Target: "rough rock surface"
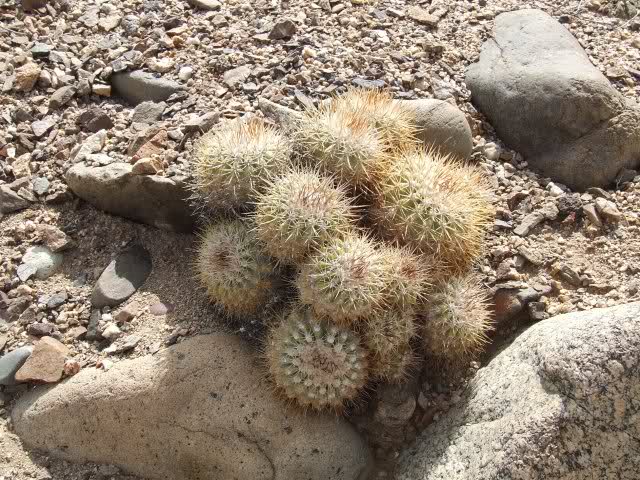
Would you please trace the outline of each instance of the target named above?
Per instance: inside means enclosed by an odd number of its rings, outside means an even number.
[[[66,175],[68,185],[76,195],[102,210],[163,229],[181,232],[191,232],[195,226],[195,217],[187,199],[189,195],[180,178],[170,178],[131,174],[132,166],[124,163],[114,163],[104,167],[89,167],[83,164],[78,164],[69,169]]]
[[[0,385],[11,385],[15,384],[15,374],[27,360],[33,351],[33,347],[29,346],[25,346],[12,351],[0,357]]]
[[[66,357],[69,355],[69,349],[63,344],[54,338],[45,336],[35,346],[32,353],[21,368],[15,374],[15,380],[20,383],[23,382],[54,383],[59,381],[62,377]]]
[[[403,100],[404,105],[412,109],[416,117],[415,121],[418,128],[418,138],[426,145],[433,146],[445,153],[451,154],[465,161],[471,155],[473,148],[473,139],[470,127],[463,112],[456,107],[445,101],[435,99]]]
[[[636,479],[640,463],[638,452],[640,425],[637,420],[640,410],[640,358],[637,353],[640,346],[640,302],[609,308],[566,314],[543,321],[530,328],[479,372],[458,406],[426,430],[414,446],[400,459],[398,480],[519,479],[572,480],[600,478]]]
[[[472,100],[491,121],[501,139],[524,155],[530,166],[553,179],[579,190],[594,186],[609,186],[622,169],[640,166],[640,109],[628,107],[623,96],[615,90],[606,77],[595,68],[578,42],[566,28],[542,11],[536,10],[520,10],[499,15],[496,19],[494,37],[484,44],[479,62],[469,67],[466,80],[472,95]]]
[[[134,71],[115,74],[112,78],[112,84],[117,94],[133,105],[146,101],[160,102],[168,99],[171,95],[180,91],[183,87],[178,83],[169,79],[159,78],[149,73],[140,71]]]
[[[107,306],[114,307],[128,299],[144,282],[151,272],[152,268],[151,256],[146,249],[138,245],[133,245],[121,253],[109,263],[98,279],[92,293],[91,302],[93,307],[100,308]]]
[[[155,479],[216,479],[331,480],[364,479],[371,459],[367,448],[352,427],[334,416],[321,416],[289,408],[272,394],[272,390],[257,366],[258,360],[251,355],[242,341],[233,336],[219,334],[197,337],[170,348],[159,354],[119,363],[106,372],[87,368],[54,389],[43,388],[30,392],[18,401],[12,415],[16,433],[30,446],[69,460],[116,464],[127,471]]]

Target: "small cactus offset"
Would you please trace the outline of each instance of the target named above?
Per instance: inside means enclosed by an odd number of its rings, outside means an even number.
[[[236,120],[228,122],[204,135],[197,143],[194,154],[193,188],[196,197],[206,208],[214,209],[245,211],[256,194],[262,191],[270,179],[286,170],[291,152],[290,142],[274,128],[267,125],[260,119],[254,118],[247,121]]]
[[[272,299],[280,283],[279,275],[271,259],[261,251],[255,236],[246,224],[240,220],[225,220],[208,227],[202,236],[198,251],[196,266],[197,274],[211,299],[222,306],[227,313],[236,316],[255,314]]]
[[[310,256],[302,267],[297,282],[301,302],[312,306],[316,314],[328,317],[336,323],[350,325],[364,319],[378,310],[384,305],[388,275],[384,256],[379,250],[373,240],[353,233],[342,238],[337,238],[320,248],[314,255]]]
[[[273,326],[268,338],[265,353],[271,375],[278,389],[288,398],[295,401],[302,406],[320,410],[325,409],[342,410],[347,402],[355,400],[365,386],[368,376],[368,368],[366,354],[355,333],[318,319],[311,311],[303,307],[297,307],[279,325]]]
[[[426,289],[431,285],[431,277],[436,274],[435,264],[427,257],[414,254],[411,250],[405,247],[399,247],[387,246],[382,250],[387,264],[387,273],[386,302],[391,308],[410,309],[416,306],[423,299]]]
[[[356,111],[349,109],[336,110],[332,103],[306,112],[300,121],[295,140],[300,147],[307,163],[337,177],[341,181],[348,183],[355,187],[367,188],[379,177],[386,159],[384,141],[377,129],[371,126],[367,120]]]
[[[387,149],[391,150],[405,147],[416,143],[416,137],[415,114],[400,102],[394,100],[390,92],[374,89],[351,89],[343,95],[334,99],[334,108],[339,111],[349,111],[364,118],[368,124],[377,129]]]
[[[405,377],[409,368],[413,364],[414,356],[409,343],[418,331],[415,322],[415,314],[412,309],[406,310],[387,310],[368,317],[363,332],[363,343],[370,353],[371,373],[374,378],[390,381],[400,381]]]
[[[352,223],[355,217],[355,210],[346,194],[344,186],[335,186],[331,178],[323,176],[312,170],[295,169],[271,182],[263,194],[258,197],[256,211],[254,217],[257,235],[264,244],[268,253],[286,263],[302,261],[309,252],[318,248],[330,240],[343,236],[352,229]]]
[[[456,367],[472,360],[481,352],[488,339],[487,335],[493,328],[492,317],[488,307],[488,295],[475,274],[451,279],[430,296],[425,309],[422,337],[426,353],[440,362],[447,367]]]
[[[488,187],[483,175],[478,169],[455,162],[433,151],[408,150],[401,153],[383,177],[379,185],[376,211],[382,224],[383,236],[392,238],[400,244],[407,245],[422,253],[427,253],[441,258],[443,262],[449,264],[455,272],[464,272],[482,253],[485,234],[492,223],[493,209],[489,199]]]

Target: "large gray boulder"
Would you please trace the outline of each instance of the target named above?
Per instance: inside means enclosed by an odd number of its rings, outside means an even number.
[[[640,354],[640,302],[615,307],[562,315],[543,321],[528,329],[477,374],[459,404],[421,434],[414,446],[402,455],[399,463],[397,480],[502,480],[506,479],[539,480],[635,479],[640,468],[638,450],[640,442]]]
[[[521,10],[500,14],[495,21],[494,37],[484,44],[478,63],[470,66],[467,73],[466,82],[472,94],[472,101],[488,118],[503,141],[524,155],[530,166],[544,175],[579,190],[594,186],[606,187],[614,181],[619,171],[624,168],[632,169],[640,165],[640,110],[629,106],[601,72],[593,66],[584,50],[567,29],[544,12],[537,10]]]
[[[12,414],[15,431],[28,446],[67,460],[114,464],[128,472],[152,479],[173,480],[294,480],[353,480],[366,478],[371,460],[367,446],[351,426],[334,415],[319,415],[294,408],[276,396],[264,375],[264,367],[238,337],[222,334],[195,337],[156,355],[120,362],[106,372],[88,368],[54,388],[39,388],[18,399]]]
[[[143,223],[167,230],[181,232],[191,232],[195,227],[195,215],[188,199],[189,193],[182,179],[169,178],[155,175],[137,175],[132,173],[132,166],[125,163],[115,163],[102,167],[90,167],[80,162],[66,172],[66,183],[76,195],[99,209]]]

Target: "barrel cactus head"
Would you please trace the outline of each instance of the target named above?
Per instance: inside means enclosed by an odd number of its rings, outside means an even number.
[[[380,312],[368,317],[362,329],[363,342],[370,354],[370,365],[371,374],[374,378],[394,382],[398,382],[405,378],[410,368],[414,364],[415,356],[410,346],[410,342],[417,332],[415,320],[415,312],[411,309],[400,310],[393,309]]]
[[[256,211],[254,216],[257,236],[263,242],[268,253],[285,263],[300,262],[311,252],[332,239],[341,237],[351,230],[355,215],[355,210],[346,194],[344,186],[335,185],[332,178],[323,176],[311,169],[294,169],[270,183],[263,194],[258,197]]]
[[[387,149],[392,150],[409,146],[416,143],[416,137],[415,114],[402,103],[394,100],[390,92],[377,89],[365,89],[356,88],[348,90],[345,94],[334,99],[334,106],[336,110],[348,111],[365,119],[367,123],[377,129]]]
[[[404,247],[387,246],[382,249],[387,265],[387,273],[388,277],[386,295],[386,301],[391,307],[403,309],[414,308],[422,300],[426,290],[429,286],[436,267],[427,256],[414,254],[411,249]]]
[[[204,286],[211,300],[221,305],[226,312],[234,316],[250,315],[258,312],[273,298],[280,283],[278,273],[272,261],[260,248],[254,234],[246,224],[240,220],[224,220],[206,228],[201,237],[196,263],[197,275]]]
[[[196,144],[193,160],[193,188],[196,197],[204,206],[215,210],[219,209],[240,211],[246,210],[255,195],[263,190],[269,180],[285,170],[291,154],[290,142],[280,133],[260,119],[255,117],[247,121],[237,120],[227,122],[204,135]]]
[[[307,163],[318,167],[323,171],[336,176],[339,180],[357,187],[367,188],[378,178],[386,160],[384,141],[377,129],[371,126],[366,118],[356,112],[344,109],[339,110],[331,103],[306,112],[300,122],[294,139],[301,148]]]
[[[494,213],[490,200],[488,184],[479,169],[453,161],[435,151],[415,150],[403,151],[380,180],[377,209],[384,238],[392,238],[400,244],[407,245],[419,252],[434,255],[450,265],[455,272],[464,272],[482,253],[485,234],[492,224]]]
[[[387,273],[384,255],[380,251],[374,241],[368,238],[353,233],[341,238],[336,238],[319,248],[315,254],[310,256],[302,267],[297,282],[302,303],[311,305],[316,314],[328,317],[336,323],[350,325],[364,319],[378,310],[384,305],[387,280]]]
[[[367,381],[368,371],[367,357],[358,337],[352,332],[317,318],[311,311],[303,307],[297,307],[281,323],[272,327],[266,345],[265,353],[271,375],[279,391],[302,406],[317,410],[330,409],[341,411],[347,403],[356,399],[363,389]]]
[[[422,337],[427,355],[439,361],[446,366],[456,367],[463,365],[476,357],[483,349],[488,340],[488,334],[493,328],[493,323],[488,304],[487,293],[476,275],[471,274],[463,277],[455,277],[439,287],[437,291],[430,295],[425,307],[423,320]]]

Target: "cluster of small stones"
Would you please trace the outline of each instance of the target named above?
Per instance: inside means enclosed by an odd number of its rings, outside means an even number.
[[[366,387],[382,382],[397,383],[404,381],[426,356],[446,374],[465,367],[481,352],[491,326],[484,287],[470,272],[483,251],[484,238],[494,216],[485,176],[476,168],[417,143],[413,115],[384,91],[353,89],[318,108],[308,108],[288,136],[255,118],[230,121],[202,137],[194,150],[193,196],[210,223],[203,233],[197,263],[200,278],[211,300],[237,319],[264,312],[268,304],[275,320],[270,320],[264,350],[269,373],[282,395],[304,407],[340,411],[357,403]],[[285,285],[295,285],[294,300],[271,308]]]

